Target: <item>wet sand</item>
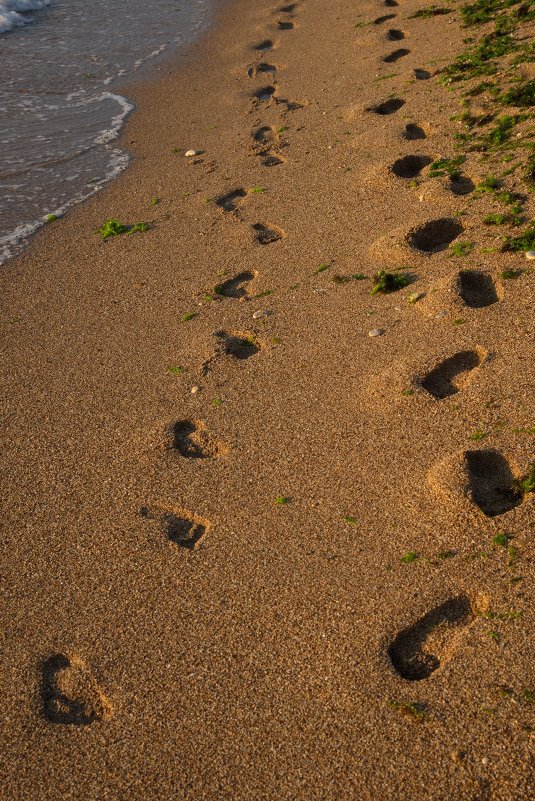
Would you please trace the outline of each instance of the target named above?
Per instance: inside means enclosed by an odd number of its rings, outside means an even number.
[[[533,537],[535,524],[533,492],[521,499],[508,491],[533,460],[533,273],[502,281],[500,271],[526,266],[523,256],[497,252],[452,259],[449,244],[469,239],[490,246],[495,236],[445,180],[424,180],[429,161],[450,155],[460,100],[432,77],[463,48],[458,14],[409,20],[420,4],[409,0],[389,9],[381,2],[327,4],[308,0],[283,7],[239,0],[227,4],[209,34],[166,75],[130,92],[139,108],[127,124],[123,142],[135,155],[132,167],[108,188],[38,235],[25,254],[2,269],[3,403],[2,696],[3,700],[2,799],[279,801],[351,799],[366,801],[525,801],[533,797]],[[370,295],[374,273],[405,266],[413,282],[396,293]],[[109,218],[150,224],[150,231],[101,240],[94,230]],[[484,174],[474,159],[462,169],[475,184]],[[460,271],[467,268],[486,274],[475,282]],[[494,541],[502,533],[515,552]]]

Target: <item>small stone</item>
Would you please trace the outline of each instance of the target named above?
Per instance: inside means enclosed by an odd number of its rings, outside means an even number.
[[[253,313],[252,317],[256,320],[256,319],[260,319],[264,317],[270,316],[272,313],[270,310],[266,309],[264,310],[258,310]]]
[[[443,310],[441,311],[440,311],[436,314],[436,318],[441,319],[443,319],[447,317],[447,311]]]
[[[199,151],[194,149],[190,149],[185,152],[185,157],[193,157],[200,154],[201,151]]]
[[[535,250],[530,250],[525,253],[525,257],[529,260],[535,260]]]
[[[487,766],[489,762],[489,759],[487,757],[483,757],[481,760],[482,765]]]
[[[384,329],[377,328],[369,331],[368,334],[369,337],[376,337],[381,336],[385,333]]]
[[[196,394],[200,391],[200,387],[198,386],[193,386],[191,389],[191,394]]]

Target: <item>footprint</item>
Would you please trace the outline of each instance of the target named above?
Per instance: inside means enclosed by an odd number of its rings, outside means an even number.
[[[396,112],[405,104],[405,100],[398,98],[391,98],[375,106],[369,107],[367,110],[375,113],[381,115],[389,115]]]
[[[429,678],[431,674],[452,657],[456,649],[460,633],[475,617],[469,598],[465,595],[459,595],[448,600],[423,616],[412,625],[400,631],[388,648],[388,654],[395,670],[403,678],[410,681],[418,681]]]
[[[297,7],[299,3],[293,3],[285,5],[277,9],[278,12],[283,13],[293,13]]]
[[[214,334],[219,341],[218,355],[223,355],[230,356],[238,360],[245,360],[257,354],[261,350],[260,345],[254,333],[250,332],[242,332],[228,333],[224,331],[219,331]]]
[[[431,78],[432,76],[431,72],[428,71],[423,69],[417,68],[414,71],[415,78],[418,80],[427,80]]]
[[[492,276],[486,273],[476,270],[467,270],[460,271],[458,278],[458,291],[460,296],[467,306],[471,308],[483,308],[498,302],[499,298],[497,290]]]
[[[284,236],[284,232],[280,229],[272,228],[260,223],[252,225],[254,232],[254,237],[257,242],[262,245],[267,245],[275,242],[279,240]]]
[[[267,153],[263,154],[261,160],[262,166],[270,167],[279,165],[284,163],[286,161],[280,155],[273,153]]]
[[[408,123],[405,127],[403,134],[403,138],[411,141],[413,140],[426,139],[427,135],[424,129],[420,126],[414,123]]]
[[[462,175],[458,177],[449,177],[449,188],[453,194],[460,196],[467,195],[474,191],[475,185],[473,181],[468,177]]]
[[[397,0],[384,0],[384,5],[388,7],[396,7],[399,5],[398,4]]]
[[[422,169],[432,163],[433,159],[427,156],[413,155],[407,155],[396,160],[391,166],[391,170],[396,177],[407,178],[414,178],[419,174]]]
[[[404,32],[398,29],[389,29],[387,33],[386,38],[391,41],[399,41],[404,40],[405,36]]]
[[[469,484],[470,493],[473,501],[487,517],[493,517],[503,514],[518,506],[522,501],[522,495],[515,486],[515,478],[506,459],[495,449],[468,451],[464,455]]]
[[[375,19],[373,22],[375,25],[379,25],[387,21],[396,17],[397,16],[394,12],[394,14],[389,14],[381,16]]]
[[[414,249],[423,253],[435,253],[445,250],[451,242],[459,236],[463,231],[463,227],[458,219],[445,217],[426,222],[410,231],[407,237],[408,244]]]
[[[101,690],[89,666],[79,657],[75,655],[57,654],[48,658],[42,665],[42,695],[44,716],[51,722],[81,726],[111,718],[113,714],[112,706]]]
[[[264,62],[252,66],[248,69],[248,73],[249,77],[253,78],[264,74],[274,75],[277,71],[277,66]]]
[[[233,277],[228,279],[221,283],[215,286],[214,291],[218,296],[230,298],[240,298],[246,296],[248,293],[248,285],[255,277],[254,273],[250,271],[245,271]]]
[[[253,46],[253,50],[260,52],[267,52],[273,49],[275,43],[270,39],[266,39]]]
[[[269,102],[274,95],[276,90],[275,86],[270,85],[259,88],[253,94],[253,98],[258,101],[265,102]]]
[[[216,204],[226,212],[231,212],[236,210],[239,205],[241,205],[241,201],[246,197],[247,193],[242,187],[231,191],[220,197],[216,198]]]
[[[471,373],[482,364],[485,355],[482,351],[474,350],[466,350],[457,353],[441,362],[422,379],[421,386],[437,399],[444,399],[457,393],[464,388],[472,377]]]
[[[195,550],[199,547],[206,536],[210,527],[210,522],[184,510],[173,510],[164,514],[162,520],[164,530],[169,540],[179,546],[191,550]]]
[[[294,28],[294,24],[292,23],[293,22],[280,20],[276,22],[276,29],[282,31],[291,30]]]
[[[167,433],[167,443],[169,448],[176,451],[185,458],[215,458],[223,455],[228,451],[227,447],[217,440],[208,432],[204,423],[198,420],[180,420],[171,425]]]
[[[383,58],[383,62],[388,63],[393,63],[403,57],[407,55],[412,51],[406,48],[400,48],[395,50],[387,56]]]

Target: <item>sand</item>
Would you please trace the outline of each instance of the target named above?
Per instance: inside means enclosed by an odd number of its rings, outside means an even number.
[[[437,82],[433,73],[454,59],[465,35],[457,14],[409,20],[421,3],[299,1],[284,13],[263,0],[227,2],[203,40],[149,83],[128,90],[138,106],[122,137],[135,159],[123,177],[38,235],[25,253],[2,269],[3,377],[2,719],[1,798],[20,800],[349,801],[522,801],[533,798],[534,669],[533,584],[535,497],[510,498],[505,491],[533,460],[533,272],[506,282],[499,272],[527,265],[521,255],[479,252],[464,259],[412,248],[454,237],[491,245],[496,237],[471,214],[469,199],[454,194],[444,179],[412,181],[392,170],[397,159],[450,157],[460,99]],[[369,295],[375,271],[407,266],[415,282],[396,293]],[[147,221],[150,231],[101,241],[94,229],[112,216],[128,224]],[[475,183],[486,173],[474,159],[464,171]],[[479,283],[459,274],[465,266],[486,274]],[[392,19],[356,28],[354,24],[393,14]],[[273,48],[262,55],[255,47],[269,38]],[[382,60],[400,48],[409,51],[389,63]],[[514,550],[492,542],[502,532]],[[260,62],[276,67],[276,73],[257,71]]]

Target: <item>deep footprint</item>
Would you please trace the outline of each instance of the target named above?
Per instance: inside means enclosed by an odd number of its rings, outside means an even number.
[[[253,273],[249,271],[245,271],[217,285],[214,289],[216,295],[229,298],[240,298],[248,295],[247,286],[255,277]]]
[[[498,302],[499,299],[494,281],[491,275],[477,270],[464,270],[459,273],[458,279],[459,295],[469,308],[483,308]]]
[[[430,72],[424,69],[416,68],[414,71],[415,78],[418,80],[427,80],[431,78],[432,76]]]
[[[374,25],[379,25],[387,21],[396,17],[398,15],[394,14],[387,14],[389,15],[384,15],[379,17],[374,20]]]
[[[267,153],[262,155],[262,159],[261,160],[262,166],[269,167],[277,166],[278,165],[283,164],[285,160],[280,156],[274,153]]]
[[[460,196],[470,194],[475,188],[475,184],[469,177],[461,175],[457,177],[450,177],[449,187],[453,194]]]
[[[403,133],[403,137],[407,140],[411,141],[415,140],[426,139],[427,135],[424,129],[420,126],[414,123],[410,123],[405,126],[405,129]]]
[[[488,450],[466,451],[465,460],[472,500],[487,517],[494,517],[506,513],[520,504],[522,500],[522,494],[516,487],[513,474],[506,459],[496,450],[488,449]]]
[[[272,228],[260,223],[252,225],[254,232],[254,236],[257,242],[262,245],[267,245],[275,242],[279,240],[283,237],[284,233],[283,231]]]
[[[405,104],[405,100],[398,98],[391,98],[375,106],[371,107],[367,110],[375,113],[379,115],[389,115],[396,112]]]
[[[424,377],[421,383],[423,388],[437,399],[444,399],[458,393],[470,380],[472,371],[479,367],[482,361],[482,355],[475,350],[466,350],[458,353],[445,360],[438,365]]]
[[[255,78],[258,75],[268,74],[269,75],[274,75],[277,71],[277,67],[274,65],[265,62],[249,67],[248,73],[249,77]]]
[[[274,45],[273,41],[269,39],[266,39],[257,44],[253,46],[253,49],[260,52],[266,52],[273,49]]]
[[[406,178],[414,178],[419,175],[422,169],[432,163],[433,159],[427,156],[417,155],[407,155],[395,161],[392,165],[391,170],[397,177]]]
[[[181,547],[191,550],[197,549],[204,539],[209,528],[209,522],[196,516],[184,511],[165,514],[163,518],[164,529],[170,541]]]
[[[200,459],[213,458],[222,455],[226,452],[226,448],[211,435],[210,435],[202,421],[196,420],[181,420],[173,423],[168,432],[168,442],[171,449],[177,451],[182,457]]]
[[[441,218],[436,220],[432,220],[422,224],[409,233],[407,240],[409,245],[413,248],[424,253],[435,253],[446,249],[450,243],[462,233],[463,227],[457,218]]]
[[[232,190],[224,195],[216,199],[216,204],[227,212],[236,210],[242,199],[246,197],[247,193],[243,188],[237,188],[239,189]]]
[[[474,616],[469,599],[464,594],[449,600],[432,610],[411,626],[399,632],[387,650],[393,666],[398,674],[403,678],[410,681],[418,681],[429,678],[452,653],[456,631],[470,623]]]
[[[291,30],[294,28],[294,24],[288,21],[279,21],[275,24],[277,25],[277,29],[282,31]]]
[[[230,334],[224,331],[218,331],[215,335],[219,341],[219,348],[222,355],[230,356],[238,360],[246,360],[257,354],[260,350],[260,346],[254,334],[250,333],[238,333]]]
[[[274,95],[276,90],[274,86],[270,85],[268,86],[262,87],[257,90],[253,93],[253,98],[259,101],[264,102],[268,102]]]
[[[75,655],[57,654],[45,660],[42,666],[42,695],[44,716],[51,722],[79,726],[89,725],[96,721],[100,721],[111,718],[113,713],[111,704],[101,690],[90,668],[82,659]]]
[[[404,39],[405,38],[405,34],[400,30],[396,29],[390,29],[387,33],[387,39],[391,41],[400,41]]]
[[[383,58],[383,62],[388,63],[393,63],[410,53],[410,50],[406,48],[399,48],[391,53],[387,56]]]

